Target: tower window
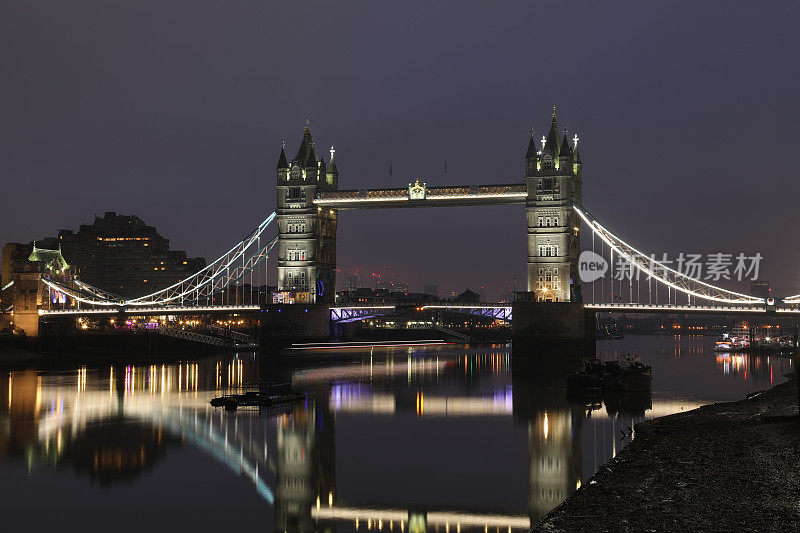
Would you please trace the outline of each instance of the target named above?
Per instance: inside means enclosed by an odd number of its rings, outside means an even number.
[[[538,245],[538,255],[541,257],[558,257],[558,245]]]

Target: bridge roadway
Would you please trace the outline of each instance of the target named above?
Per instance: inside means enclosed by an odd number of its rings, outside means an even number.
[[[446,311],[485,317],[511,322],[513,320],[512,305],[491,303],[471,305],[451,304],[422,305],[411,303],[393,305],[335,306],[330,307],[331,321],[339,323],[343,323],[367,319],[390,314],[400,309],[417,309],[427,311]],[[601,312],[628,313],[634,314],[643,313],[677,314],[748,315],[768,315],[795,316],[800,315],[800,307],[759,306],[711,305],[674,305],[619,303],[585,303],[585,308]],[[122,314],[135,316],[140,315],[156,316],[163,315],[186,315],[202,313],[236,313],[261,311],[262,307],[255,305],[214,305],[212,306],[171,306],[76,308],[51,310],[41,308],[38,312],[41,317],[48,318],[66,316],[113,315]]]

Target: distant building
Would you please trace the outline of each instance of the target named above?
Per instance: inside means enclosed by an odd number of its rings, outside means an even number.
[[[353,274],[345,280],[343,289],[350,291],[355,290],[363,286],[358,268],[356,268]]]
[[[466,304],[476,304],[480,303],[480,296],[476,293],[468,289],[456,296],[453,301],[457,303]]]
[[[770,295],[769,281],[751,281],[751,295],[761,298],[766,299],[771,296]]]
[[[439,296],[439,289],[437,284],[426,284],[423,288],[423,292],[430,295],[437,297]]]
[[[103,218],[96,217],[93,223],[81,225],[78,231],[60,230],[57,238],[47,238],[35,243],[39,249],[59,250],[72,269],[73,274],[81,280],[91,285],[126,298],[140,296],[166,287],[189,276],[204,267],[206,263],[204,258],[187,258],[185,251],[173,251],[169,249],[169,240],[161,236],[153,226],[146,225],[139,217],[106,212]],[[30,268],[25,265],[27,257],[33,250],[34,243],[26,244],[10,243],[3,250],[3,280],[10,279],[12,270]]]

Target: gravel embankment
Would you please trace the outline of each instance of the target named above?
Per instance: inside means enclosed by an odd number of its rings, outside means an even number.
[[[637,425],[635,440],[569,498],[545,517],[532,531],[543,532],[572,531],[736,531],[800,531],[800,421],[798,417],[797,382],[793,379],[749,399],[736,402],[708,405],[692,411],[659,418]]]

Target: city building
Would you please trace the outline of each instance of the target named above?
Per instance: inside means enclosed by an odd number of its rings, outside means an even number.
[[[343,289],[349,291],[355,290],[363,286],[360,274],[359,268],[357,266],[353,273],[345,280],[344,284]]]
[[[476,292],[467,289],[453,298],[453,302],[463,304],[476,304],[480,303],[480,297]]]
[[[3,252],[3,281],[13,279],[12,273],[32,268],[26,265],[27,258],[35,248],[40,249],[59,250],[65,260],[72,268],[74,275],[84,282],[99,288],[126,298],[140,296],[166,287],[191,275],[205,266],[205,258],[188,258],[185,252],[169,250],[169,241],[158,233],[155,227],[146,225],[140,218],[133,215],[119,215],[113,212],[106,212],[102,218],[96,216],[93,224],[83,224],[77,232],[70,230],[60,230],[57,238],[48,238],[28,244],[8,243]]]
[[[317,191],[334,191],[338,189],[338,171],[334,158],[334,147],[330,148],[330,162],[326,165],[325,159],[317,159],[313,137],[307,123],[296,157],[289,164],[285,152],[285,146],[282,146],[277,166],[277,220],[279,236],[278,241],[278,292],[274,296],[276,302],[293,303],[298,302],[321,303],[331,303],[335,300],[336,280],[336,234],[338,218],[336,210],[315,206],[313,200]]]
[[[437,284],[426,284],[423,288],[423,292],[430,295],[437,297],[439,296],[439,289]]]
[[[751,290],[750,292],[752,296],[756,296],[761,298],[766,299],[770,297],[770,289],[768,281],[751,281]]]
[[[578,258],[580,251],[580,220],[572,208],[572,202],[580,204],[582,196],[582,181],[581,160],[577,147],[577,135],[574,139],[574,147],[570,147],[565,127],[561,141],[559,135],[556,114],[554,109],[548,135],[542,138],[542,144],[538,149],[532,132],[526,155],[526,178],[528,194],[527,207],[528,259],[527,265],[528,291],[535,294],[535,301],[582,301],[578,271]]]

